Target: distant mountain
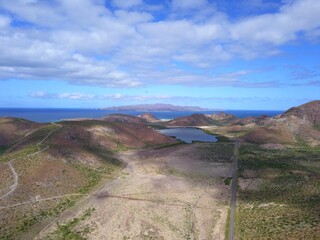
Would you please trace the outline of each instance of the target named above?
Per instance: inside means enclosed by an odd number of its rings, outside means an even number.
[[[201,111],[210,110],[208,109],[195,106],[178,106],[170,104],[163,104],[159,103],[157,104],[142,104],[134,105],[120,106],[116,106],[105,108],[100,108],[98,109],[105,110],[124,111],[144,111],[148,112],[157,111]]]

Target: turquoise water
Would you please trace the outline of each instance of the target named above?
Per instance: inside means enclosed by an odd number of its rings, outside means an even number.
[[[15,117],[27,119],[32,121],[41,122],[53,122],[60,121],[64,119],[79,118],[97,118],[116,113],[126,114],[136,116],[147,112],[131,111],[112,111],[108,110],[88,109],[57,109],[51,108],[47,109],[33,108],[0,108],[0,117]],[[283,111],[257,110],[225,110],[223,112],[231,114],[241,118],[251,116],[259,116],[261,115],[274,116],[282,113]],[[203,111],[199,112],[183,111],[177,112],[149,112],[159,119],[173,119],[179,117],[188,116],[197,113],[209,114],[222,112],[223,111]]]
[[[206,133],[200,129],[194,128],[188,128],[182,127],[180,128],[171,128],[159,130],[158,131],[163,134],[171,137],[175,137],[175,138],[187,143],[192,143],[193,141],[210,142],[217,142],[217,140],[216,136],[212,135],[210,135]]]

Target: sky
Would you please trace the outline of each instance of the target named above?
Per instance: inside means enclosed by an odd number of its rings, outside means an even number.
[[[314,0],[125,0],[0,0],[0,107],[53,108],[94,108],[136,104],[167,103],[218,109],[284,110],[320,98],[320,0]]]

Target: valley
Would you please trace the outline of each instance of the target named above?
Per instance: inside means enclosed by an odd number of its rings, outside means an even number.
[[[149,114],[138,117],[120,114],[114,114],[98,119],[77,119],[55,123],[38,123],[16,118],[0,118],[0,233],[1,239],[208,239],[316,239],[320,232],[319,205],[320,188],[319,129],[319,100],[289,110],[283,114],[270,118],[265,116],[240,119],[228,114],[197,114],[168,121],[160,121]],[[188,144],[155,131],[167,127],[194,127],[197,133],[202,130],[216,139],[212,142],[188,140]]]
[[[160,149],[149,148],[141,150],[133,150],[118,154],[117,157],[127,164],[126,168],[122,171],[119,177],[112,182],[105,185],[93,193],[81,204],[70,210],[59,219],[60,224],[67,224],[74,219],[79,219],[87,209],[94,209],[93,213],[70,230],[76,232],[82,229],[91,229],[82,235],[89,239],[223,239],[225,234],[225,225],[230,195],[230,187],[224,183],[224,179],[230,174],[232,150],[232,144],[193,144],[176,146]],[[42,231],[37,239],[42,239],[46,236],[50,236],[54,239],[59,239],[63,233],[55,224]],[[199,171],[193,173],[194,165],[203,166]],[[215,170],[209,172],[207,168]]]

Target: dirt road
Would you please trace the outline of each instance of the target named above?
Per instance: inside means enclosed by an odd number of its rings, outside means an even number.
[[[198,144],[191,144],[156,150],[152,149],[129,151],[119,154],[118,158],[127,163],[127,167],[122,172],[119,178],[107,184],[93,194],[75,208],[65,213],[59,220],[61,222],[70,220],[81,215],[86,209],[91,208],[95,209],[92,215],[78,226],[79,230],[88,227],[93,230],[87,235],[88,239],[224,239],[224,231],[227,215],[229,192],[229,187],[223,183],[223,179],[232,166],[230,161],[221,161],[221,159],[209,159],[211,149],[208,145],[208,157],[199,154]],[[48,228],[43,230],[36,239],[42,239],[55,229],[55,223]],[[205,172],[197,171],[195,176],[191,174],[196,165]]]
[[[234,155],[233,170],[232,177],[231,194],[230,219],[229,234],[229,238],[230,240],[234,240],[235,225],[234,223],[236,204],[236,196],[237,178],[238,160],[239,147],[240,143],[236,141],[235,146]]]

